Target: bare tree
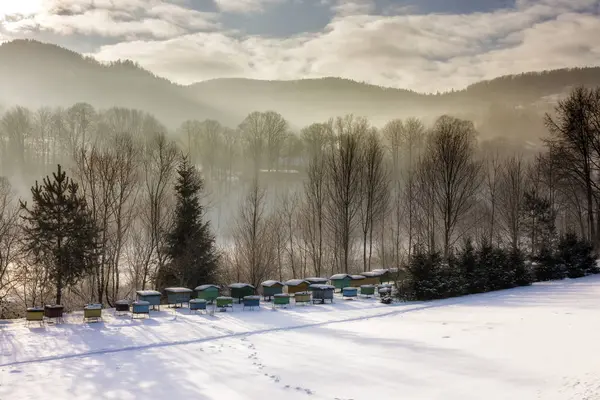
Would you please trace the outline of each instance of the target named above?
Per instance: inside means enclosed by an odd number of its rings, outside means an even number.
[[[327,206],[327,223],[330,231],[333,235],[335,241],[334,250],[335,259],[339,270],[349,273],[351,261],[351,253],[354,233],[360,222],[358,217],[362,199],[360,186],[364,165],[361,150],[362,141],[369,128],[367,120],[363,118],[355,118],[351,115],[342,118],[337,118],[336,123],[336,143],[332,145],[327,160],[328,179],[326,188],[328,197]]]
[[[278,161],[281,149],[288,127],[287,121],[279,114],[273,111],[268,111],[264,112],[253,112],[246,117],[239,127],[243,134],[246,150],[252,159],[255,173],[261,168],[264,159],[266,156],[267,167],[269,170],[277,166]]]
[[[325,223],[327,195],[326,185],[327,183],[327,166],[325,158],[317,155],[311,161],[308,167],[308,176],[304,186],[304,194],[305,196],[303,214],[303,225],[305,238],[308,248],[308,255],[311,261],[315,276],[321,276],[323,270]]]
[[[17,283],[14,268],[20,254],[19,242],[20,240],[20,233],[18,223],[19,210],[18,205],[14,200],[14,194],[8,181],[5,177],[0,177],[0,315],[3,315],[2,308],[5,299],[14,289]]]
[[[510,157],[504,164],[500,172],[498,188],[498,218],[501,228],[508,236],[512,249],[516,249],[520,248],[520,239],[522,232],[522,209],[524,192],[526,187],[525,171],[525,167],[520,157]]]
[[[143,289],[155,277],[156,271],[165,263],[164,244],[164,233],[168,228],[168,221],[173,208],[173,199],[169,189],[172,184],[177,163],[178,151],[176,144],[168,139],[163,133],[153,134],[145,149],[143,166],[141,195],[147,205],[140,212],[141,221],[147,234],[137,236],[141,239],[149,240],[149,249],[147,257],[141,264],[142,273],[141,284]]]
[[[599,244],[595,220],[595,197],[598,191],[598,184],[595,178],[597,167],[598,151],[596,143],[600,143],[600,127],[596,121],[600,119],[600,103],[596,102],[596,97],[600,97],[600,90],[595,91],[578,86],[569,97],[559,102],[556,108],[554,118],[546,114],[546,124],[552,136],[546,141],[555,155],[560,155],[562,169],[580,184],[584,191],[586,202],[587,226],[586,236],[597,248]]]
[[[456,235],[456,229],[461,219],[469,213],[475,202],[475,198],[481,183],[481,165],[474,160],[475,148],[475,130],[471,122],[447,116],[442,116],[436,122],[429,140],[426,158],[424,162],[429,170],[436,208],[442,221],[443,235],[443,256],[448,257],[455,241],[460,235]]]
[[[247,195],[241,205],[236,225],[233,232],[233,237],[235,245],[235,262],[243,278],[252,285],[257,286],[274,272],[274,265],[276,252],[272,235],[270,216],[266,214],[266,205],[265,190],[259,186],[258,181],[254,180]]]
[[[363,240],[363,268],[366,272],[371,270],[371,263],[373,252],[374,235],[375,227],[383,221],[388,206],[389,196],[388,173],[384,164],[385,152],[378,134],[374,129],[364,137],[363,151],[361,163],[363,164],[362,173],[362,178],[360,183],[362,194],[361,193],[362,200],[360,210]]]

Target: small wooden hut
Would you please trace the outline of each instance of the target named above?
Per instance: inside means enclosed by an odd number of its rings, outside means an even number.
[[[245,296],[250,296],[255,294],[255,288],[253,285],[246,283],[234,283],[229,285],[231,297],[238,300],[240,304]]]
[[[207,302],[212,304],[217,297],[219,297],[220,291],[219,286],[212,284],[204,284],[206,285],[201,285],[195,288],[196,295],[197,299],[202,299],[207,301]]]
[[[284,285],[283,283],[275,280],[269,280],[261,283],[262,290],[262,294],[266,301],[270,301],[273,296],[283,293],[283,289]]]
[[[287,287],[287,293],[290,294],[294,294],[298,292],[303,292],[308,290],[309,286],[310,285],[308,281],[301,279],[293,279],[285,282],[285,286]]]
[[[347,274],[336,274],[332,276],[331,275],[330,280],[331,284],[337,289],[341,290],[345,287],[346,287],[350,286],[351,278],[351,276]]]
[[[136,293],[138,301],[146,301],[150,303],[150,305],[153,309],[158,308],[160,311],[161,292],[154,290],[137,290]]]
[[[193,292],[191,289],[182,287],[170,287],[164,289],[167,296],[167,301],[169,305],[175,305],[179,304],[183,307],[183,303],[189,303],[189,301]]]

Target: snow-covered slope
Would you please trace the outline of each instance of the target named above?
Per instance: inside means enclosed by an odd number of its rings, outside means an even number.
[[[139,321],[105,312],[105,322],[83,324],[81,314],[70,314],[64,325],[28,326],[22,321],[0,321],[0,400],[49,399],[262,399],[266,398],[343,400],[352,399],[436,399],[585,400],[600,399],[600,276],[542,284],[530,287],[434,302],[403,304],[386,306],[374,300],[337,301],[332,305],[301,306],[275,311],[264,305],[260,311],[218,313],[214,315],[189,315],[187,310],[154,312],[149,320]]]

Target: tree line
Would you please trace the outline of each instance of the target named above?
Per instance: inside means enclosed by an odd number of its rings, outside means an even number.
[[[213,120],[186,121],[173,133],[148,113],[120,108],[97,110],[83,102],[66,109],[8,109],[1,118],[0,148],[2,175],[24,179],[57,171],[32,187],[30,204],[18,197],[7,178],[0,180],[0,302],[9,298],[28,305],[59,298],[63,288],[71,302],[96,301],[109,304],[140,289],[170,283],[192,287],[196,283],[244,281],[257,285],[263,280],[329,275],[338,272],[354,273],[379,268],[399,268],[403,273],[403,287],[415,297],[437,297],[416,295],[415,276],[429,276],[422,267],[430,265],[439,282],[462,281],[453,288],[441,290],[446,295],[470,292],[473,285],[481,291],[575,273],[567,266],[568,245],[581,250],[583,260],[600,245],[600,186],[598,181],[600,160],[600,89],[577,88],[544,119],[549,133],[540,152],[532,152],[481,139],[473,122],[444,114],[429,126],[417,118],[391,120],[379,129],[364,118],[350,115],[312,124],[294,133],[283,116],[273,111],[252,112],[235,128],[225,127]],[[73,229],[59,232],[74,234],[66,248],[62,243],[52,251],[39,247],[59,239],[56,232],[49,231],[42,205],[60,199],[73,215]],[[231,220],[215,235],[206,213],[212,206],[206,196],[213,191],[239,195]],[[491,265],[484,286],[471,282],[473,274],[463,261],[472,253],[477,265]],[[511,279],[500,284],[494,274],[512,268]],[[529,278],[524,277],[512,260],[523,260]],[[529,271],[542,262],[550,272]],[[192,230],[183,227],[188,220],[198,221]],[[580,267],[586,275],[594,268]]]

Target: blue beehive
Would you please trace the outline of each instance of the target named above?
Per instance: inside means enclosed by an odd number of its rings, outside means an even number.
[[[147,315],[149,318],[149,313],[151,304],[147,301],[145,301],[139,300],[141,301],[136,301],[132,303],[132,319],[137,315]]]
[[[164,289],[167,296],[167,301],[169,305],[174,305],[181,304],[182,307],[184,303],[189,303],[193,290],[188,288],[178,287],[172,287]]]
[[[189,306],[190,312],[200,310],[206,310],[207,306],[207,301],[203,299],[192,299],[190,300],[189,301]]]
[[[157,291],[153,290],[140,290],[136,292],[138,301],[147,301],[153,309],[157,307],[160,311],[160,305],[161,293]]]
[[[358,288],[356,287],[346,287],[342,289],[342,294],[344,298],[356,298],[358,294]]]
[[[260,296],[252,295],[250,296],[245,296],[243,299],[243,310],[247,307],[251,309],[260,307]]]

